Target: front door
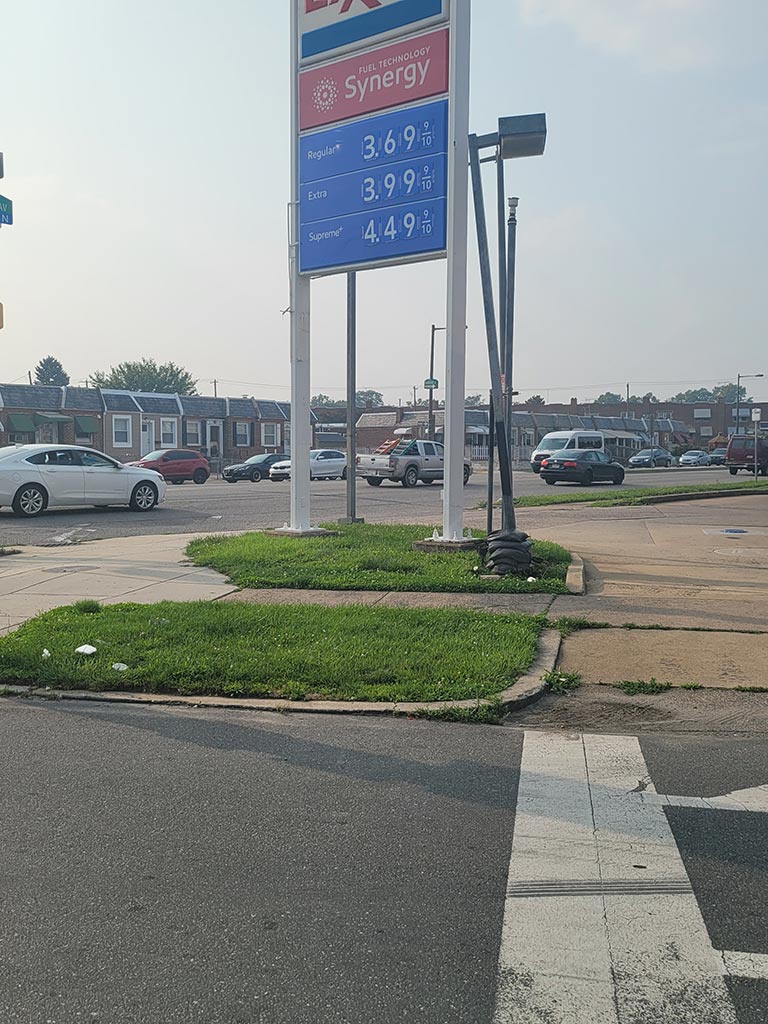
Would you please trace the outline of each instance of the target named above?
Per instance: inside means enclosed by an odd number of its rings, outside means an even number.
[[[144,420],[142,423],[141,452],[142,458],[155,450],[155,424],[154,420]]]
[[[208,448],[210,457],[216,459],[221,457],[222,453],[222,425],[218,423],[211,423],[209,420],[208,427]]]

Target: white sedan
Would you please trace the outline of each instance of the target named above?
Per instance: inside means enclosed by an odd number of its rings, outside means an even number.
[[[125,505],[138,512],[150,511],[165,498],[167,488],[163,476],[152,470],[127,466],[95,450],[73,445],[27,444],[0,448],[0,507],[10,506],[19,517],[38,517],[47,507],[92,505],[98,507]]]
[[[347,472],[346,463],[346,454],[337,450],[320,449],[310,451],[310,479],[346,479]],[[291,474],[291,460],[284,460],[276,463],[270,467],[269,475],[271,481],[279,481],[289,479]]]

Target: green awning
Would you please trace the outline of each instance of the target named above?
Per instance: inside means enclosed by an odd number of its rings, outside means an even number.
[[[74,416],[76,435],[92,435],[100,432],[100,422],[96,417],[86,416]]]
[[[34,420],[37,426],[54,423],[68,423],[72,422],[72,418],[55,412],[36,412],[34,415]]]
[[[34,433],[36,429],[35,423],[32,416],[25,414],[18,414],[9,414],[8,419],[8,431],[15,433]]]

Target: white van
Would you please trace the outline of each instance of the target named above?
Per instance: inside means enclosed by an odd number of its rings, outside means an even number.
[[[601,431],[579,430],[551,432],[545,435],[531,455],[531,467],[535,473],[539,473],[541,468],[541,461],[548,456],[564,449],[588,449],[605,450],[605,440],[604,435]]]

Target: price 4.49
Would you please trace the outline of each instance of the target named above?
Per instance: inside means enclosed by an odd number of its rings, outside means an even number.
[[[365,224],[363,230],[363,238],[368,245],[377,245],[381,243],[390,243],[405,239],[429,236],[433,231],[433,218],[429,209],[415,211],[410,210],[402,214],[393,214],[379,218],[370,218]]]

